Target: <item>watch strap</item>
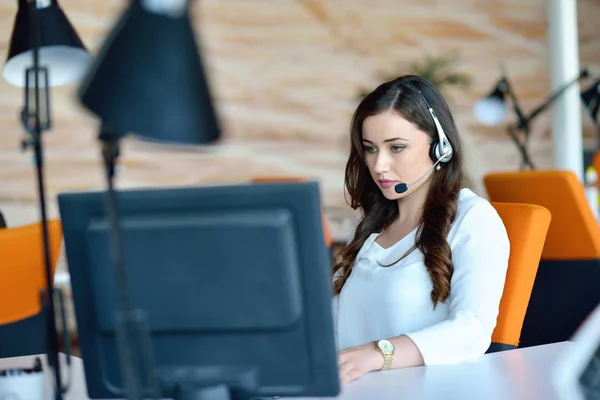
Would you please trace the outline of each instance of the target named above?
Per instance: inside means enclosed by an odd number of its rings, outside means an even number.
[[[380,353],[383,355],[384,361],[383,365],[381,369],[383,372],[383,370],[387,370],[391,368],[392,363],[394,356],[394,354],[388,354]]]

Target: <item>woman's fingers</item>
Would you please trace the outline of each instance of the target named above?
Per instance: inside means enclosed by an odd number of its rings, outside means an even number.
[[[339,372],[340,378],[344,376],[350,371],[354,369],[351,363],[347,362],[343,362],[339,367]]]
[[[362,375],[359,370],[355,369],[349,369],[341,378],[341,382],[344,384],[355,380],[361,377]]]
[[[340,375],[340,380],[342,384],[345,384],[349,382],[354,379],[353,376],[353,369],[350,369],[341,374]]]

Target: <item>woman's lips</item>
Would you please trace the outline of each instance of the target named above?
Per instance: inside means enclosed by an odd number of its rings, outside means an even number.
[[[381,179],[377,181],[379,182],[379,183],[382,187],[387,188],[395,186],[397,183],[397,181],[384,179]]]

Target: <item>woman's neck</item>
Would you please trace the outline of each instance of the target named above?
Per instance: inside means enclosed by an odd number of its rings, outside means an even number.
[[[398,205],[399,213],[397,222],[401,225],[414,225],[414,227],[418,226],[421,222],[422,218],[422,214],[429,189],[429,185],[427,184],[419,187],[417,190],[406,197],[398,200]]]

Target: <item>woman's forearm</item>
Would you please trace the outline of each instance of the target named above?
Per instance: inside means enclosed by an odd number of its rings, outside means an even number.
[[[413,341],[408,336],[403,335],[387,339],[393,344],[395,348],[393,360],[392,359],[391,369],[397,369],[424,365],[424,360],[419,350]],[[383,365],[384,359],[377,349],[376,342],[373,346],[373,350],[376,354],[373,370],[380,370]]]
[[[393,344],[395,348],[394,355],[390,369],[397,369],[424,365],[424,360],[419,350],[413,341],[405,335],[399,336],[387,339]],[[384,357],[377,349],[377,342],[371,342],[363,345],[348,349],[341,353],[348,353],[359,352],[366,355],[366,369],[369,371],[379,371],[383,367],[384,361]]]
[[[388,340],[395,346],[395,352],[391,368],[403,368],[424,365],[424,360],[418,348],[412,340],[408,336],[402,335],[389,339]]]

